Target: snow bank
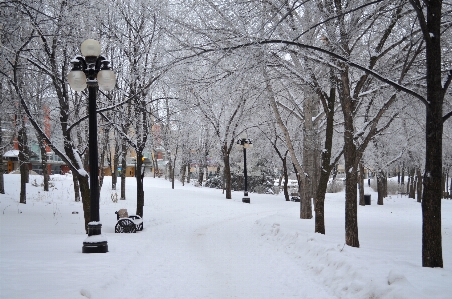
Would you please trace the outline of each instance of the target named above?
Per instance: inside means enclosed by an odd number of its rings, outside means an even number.
[[[243,192],[233,192],[233,199],[225,199],[221,190],[176,184],[176,189],[171,190],[171,183],[162,179],[145,178],[144,230],[133,234],[115,234],[116,211],[123,207],[132,213],[136,210],[136,183],[133,178],[127,179],[126,200],[112,201],[110,196],[121,191],[110,189],[111,179],[106,176],[100,196],[100,219],[102,223],[102,237],[108,241],[109,252],[104,254],[81,254],[82,245],[85,238],[82,203],[74,201],[72,176],[68,175],[53,175],[51,192],[42,192],[41,176],[32,176],[30,181],[37,183],[27,185],[27,205],[18,204],[20,175],[6,175],[6,194],[0,196],[0,262],[3,268],[0,272],[1,298],[268,298],[449,298],[452,293],[452,218],[452,200],[443,200],[443,247],[444,269],[421,268],[421,231],[422,219],[420,203],[406,197],[388,197],[383,206],[375,205],[376,194],[369,189],[364,190],[374,198],[372,206],[358,206],[359,235],[361,248],[352,248],[344,244],[344,193],[327,194],[325,205],[326,235],[314,234],[314,219],[299,220],[299,203],[285,202],[283,194],[275,195],[250,194],[251,204],[241,203]]]

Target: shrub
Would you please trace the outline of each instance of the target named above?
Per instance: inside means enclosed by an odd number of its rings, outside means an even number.
[[[271,177],[255,176],[248,176],[247,187],[248,191],[257,193],[262,194],[275,194],[273,179]],[[242,191],[244,188],[244,179],[243,175],[231,174],[231,189],[235,191]],[[204,184],[205,187],[220,189],[224,188],[223,187],[223,176],[216,176],[207,180]]]
[[[223,187],[223,181],[221,177],[220,176],[216,176],[206,180],[206,181],[204,185],[207,187],[211,188],[222,189]]]
[[[326,193],[337,193],[343,191],[344,187],[344,181],[339,179],[340,180],[336,179],[335,180],[331,180],[329,181],[327,186]]]
[[[388,195],[393,195],[398,194],[398,192],[403,190],[403,192],[406,192],[407,185],[399,185],[396,181],[390,180],[388,180],[387,183],[387,187]],[[370,186],[374,192],[378,192],[377,185],[377,181],[376,179],[372,179],[371,182]]]

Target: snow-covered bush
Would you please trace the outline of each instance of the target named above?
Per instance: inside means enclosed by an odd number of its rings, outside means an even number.
[[[329,181],[327,186],[326,193],[337,193],[343,191],[344,187],[344,181],[340,179],[334,179],[336,180],[331,180]]]
[[[388,195],[394,195],[399,193],[397,192],[406,192],[407,184],[401,185],[398,184],[398,182],[390,179],[388,179],[387,183],[387,187]],[[373,191],[377,192],[377,181],[378,180],[375,179],[371,180],[370,186],[373,190]]]
[[[206,180],[206,182],[204,184],[205,187],[220,189],[224,188],[223,187],[223,181],[221,177],[220,176],[216,176]]]
[[[265,178],[261,176],[248,176],[247,183],[247,187],[248,191],[261,194],[275,194],[273,183],[274,180],[270,177]],[[244,189],[244,179],[243,175],[232,174],[231,179],[232,190],[236,191],[240,191]],[[223,187],[223,178],[220,176],[216,176],[207,180],[204,184],[205,187],[220,189],[224,188]]]

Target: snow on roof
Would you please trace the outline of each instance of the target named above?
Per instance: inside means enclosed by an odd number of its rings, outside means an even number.
[[[19,153],[19,150],[9,150],[11,151],[7,151],[3,156],[4,157],[18,157]]]

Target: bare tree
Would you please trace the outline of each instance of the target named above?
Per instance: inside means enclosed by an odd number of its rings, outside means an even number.
[[[443,54],[441,45],[442,35],[449,36],[444,33],[443,19],[447,16],[443,9],[441,0],[429,1],[409,0],[416,13],[418,23],[420,27],[426,47],[425,53],[426,63],[426,75],[425,82],[427,86],[425,91],[426,97],[417,96],[426,105],[426,147],[425,170],[423,181],[424,189],[422,199],[423,222],[422,235],[422,267],[443,267],[441,224],[441,184],[442,158],[443,124],[452,116],[452,112],[443,114],[446,92],[450,85],[452,78],[452,70],[449,70],[444,80],[442,73]]]

